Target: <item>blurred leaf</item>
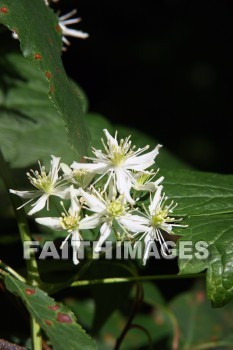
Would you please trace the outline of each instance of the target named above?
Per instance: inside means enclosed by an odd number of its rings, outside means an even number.
[[[150,342],[146,333],[148,333],[154,346],[153,348],[157,349],[156,343],[163,340],[164,342],[173,336],[173,322],[171,319],[171,312],[164,305],[164,301],[158,289],[151,283],[143,283],[144,291],[144,303],[151,305],[153,307],[145,313],[143,306],[140,311],[143,311],[138,313],[133,320],[132,324],[138,328],[131,328],[125,337],[120,349],[129,350],[139,349],[141,347],[149,349]],[[100,340],[96,339],[98,347],[104,350],[112,350],[116,340],[121,333],[128,319],[128,316],[116,311],[102,328],[100,334]]]
[[[158,288],[152,283],[148,282],[144,282],[143,284],[144,296],[144,302],[154,306],[157,305],[165,305],[165,301]]]
[[[41,327],[47,334],[55,350],[64,350],[64,343],[66,348],[70,350],[87,349],[92,350],[97,348],[94,343],[77,322],[75,317],[69,308],[60,303],[58,303],[41,290],[37,288],[32,287],[9,276],[8,275],[5,279],[6,286],[9,291],[19,296],[23,301],[30,314],[34,317]]]
[[[99,262],[93,262],[90,268],[88,269],[87,274],[81,277],[87,279],[99,279],[103,278],[103,283],[90,286],[89,289],[91,291],[95,304],[95,311],[94,315],[92,328],[94,333],[98,333],[99,331],[109,318],[114,311],[125,301],[133,284],[129,283],[124,283],[104,284],[104,279],[114,277],[125,277],[132,276],[133,272],[135,274],[134,268],[132,273],[129,264],[115,263],[111,261],[105,262],[97,261]]]
[[[232,335],[233,329],[232,321],[233,315],[233,303],[231,303],[227,306],[219,310],[215,309],[212,309],[208,301],[203,290],[196,290],[196,291],[185,293],[176,297],[172,302],[170,306],[178,322],[179,328],[179,350],[194,350],[213,349],[218,350],[223,349],[233,349],[233,339]]]
[[[83,120],[83,106],[82,95],[80,95],[78,90],[74,90],[64,70],[61,58],[61,31],[58,25],[58,19],[53,10],[46,6],[43,0],[32,1],[28,0],[13,1],[9,0],[0,0],[0,8],[4,8],[6,11],[0,11],[0,23],[6,25],[10,30],[14,30],[18,35],[20,42],[23,55],[40,71],[40,75],[47,83],[47,87],[45,91],[49,91],[49,97],[52,103],[65,122],[68,134],[68,139],[71,146],[79,156],[83,156],[87,151],[89,140],[88,133]]]
[[[78,300],[77,298],[69,297],[65,298],[64,302],[72,311],[77,317],[79,321],[79,323],[83,325],[83,326],[88,329],[92,329],[91,328],[93,321],[93,317],[95,310],[95,305],[93,300],[91,299],[86,299]]]

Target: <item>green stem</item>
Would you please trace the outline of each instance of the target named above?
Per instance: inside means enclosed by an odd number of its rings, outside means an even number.
[[[77,281],[71,284],[71,287],[78,287],[96,284],[105,284],[124,283],[128,283],[140,281],[158,280],[177,279],[201,278],[205,277],[205,273],[200,273],[202,274],[197,274],[177,275],[165,275],[147,276],[143,276],[123,277],[107,278],[99,279],[87,280],[83,280]]]
[[[19,280],[20,281],[25,283],[26,281],[24,277],[19,274],[14,270],[10,267],[0,260],[0,268],[1,268],[6,272],[8,273],[13,277]]]
[[[42,343],[41,330],[39,325],[33,317],[31,317],[31,329],[32,345],[32,349],[35,350],[41,350],[42,348]]]
[[[148,340],[149,345],[149,349],[153,350],[151,349],[153,349],[153,342],[150,334],[148,330],[141,325],[135,324],[131,324],[131,325],[130,329],[134,329],[133,328],[141,330],[146,336]]]
[[[13,207],[22,243],[28,241],[32,241],[32,237],[31,237],[29,229],[26,215],[24,210],[17,210],[18,207],[22,205],[20,198],[14,195],[12,196],[9,192],[11,202]],[[27,270],[27,282],[31,285],[38,286],[40,281],[39,276],[37,262],[34,254],[32,254],[30,259],[26,260]],[[10,188],[16,188],[11,173],[0,150],[0,174],[3,180],[7,190],[9,191]],[[32,338],[33,346],[33,350],[42,350],[42,341],[40,333],[40,328],[33,317],[30,315],[31,323]]]

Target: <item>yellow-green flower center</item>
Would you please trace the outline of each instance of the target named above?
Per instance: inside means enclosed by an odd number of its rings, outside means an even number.
[[[122,197],[120,196],[119,198],[110,202],[107,206],[107,212],[110,217],[118,217],[124,214],[126,209],[125,206],[122,201]]]
[[[141,176],[137,178],[137,183],[140,185],[144,185],[145,183],[146,182],[150,179],[153,174],[151,173],[145,173],[141,175]]]
[[[167,210],[160,210],[160,211],[154,214],[151,219],[151,225],[154,227],[158,227],[166,221],[167,215]]]
[[[76,180],[78,181],[82,180],[82,179],[88,172],[89,171],[82,169],[77,170],[73,171],[73,174]]]
[[[41,171],[41,173],[40,175],[38,171],[35,171],[34,174],[35,177],[32,177],[29,173],[28,175],[29,179],[32,184],[33,185],[40,190],[41,190],[47,193],[50,193],[52,188],[53,188],[53,184],[50,175],[47,175],[45,171]]]
[[[115,166],[119,166],[122,165],[123,162],[125,158],[125,155],[123,151],[120,147],[117,147],[113,150],[111,160],[113,165]]]
[[[64,228],[66,230],[73,230],[77,228],[79,223],[79,218],[75,216],[68,215],[64,215],[64,216],[60,218],[60,223],[63,229]]]

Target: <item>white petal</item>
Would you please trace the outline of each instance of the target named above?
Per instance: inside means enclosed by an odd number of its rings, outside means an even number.
[[[70,199],[70,191],[69,187],[66,187],[62,186],[60,187],[56,187],[52,190],[51,195],[57,196],[63,199]],[[77,195],[78,192],[76,192]],[[77,191],[79,190],[75,190]]]
[[[132,232],[137,233],[142,232],[146,232],[148,229],[148,225],[150,225],[150,223],[149,219],[146,218],[138,215],[128,215],[121,217],[118,219],[121,224],[127,229]]]
[[[121,168],[116,168],[115,172],[116,176],[116,182],[117,188],[120,194],[124,195],[125,199],[131,204],[133,204],[136,202],[131,198],[130,193],[131,184],[128,177],[127,178],[127,173]]]
[[[105,129],[103,130],[107,139],[108,143],[111,147],[114,146],[118,146],[118,143],[116,139],[111,136],[107,129]]]
[[[79,212],[81,207],[80,206],[79,199],[78,201],[76,190],[75,190],[73,185],[71,185],[70,188],[70,196],[71,202],[70,209],[69,207],[72,216],[77,216],[75,215]]]
[[[89,194],[82,189],[80,189],[80,194],[85,200],[87,204],[91,211],[98,213],[105,211],[106,207],[106,205],[100,200],[95,196],[90,194]]]
[[[149,233],[145,236],[144,240],[145,246],[145,250],[143,258],[143,265],[146,265],[146,261],[147,261],[150,248],[154,241],[154,239],[153,241]]]
[[[60,158],[58,157],[56,157],[52,155],[51,158],[52,156],[51,165],[51,174],[52,182],[55,183],[57,181],[58,177],[59,166]]]
[[[137,190],[145,191],[154,192],[157,190],[158,186],[164,179],[164,178],[162,175],[159,179],[153,182],[148,182],[144,184],[138,184],[136,183],[133,187]]]
[[[99,240],[94,250],[97,254],[101,249],[102,245],[104,242],[109,236],[110,235],[112,226],[111,223],[106,223],[106,222],[101,226],[100,231],[100,235]]]
[[[73,9],[73,10],[66,14],[61,16],[59,16],[59,20],[62,21],[66,20],[70,18],[75,14],[77,13],[77,9]]]
[[[33,209],[28,212],[28,215],[32,215],[37,212],[43,209],[45,206],[49,196],[46,194],[43,195],[37,200],[35,204],[33,204]]]
[[[141,171],[149,167],[154,164],[154,160],[157,155],[158,155],[161,145],[159,145],[153,150],[143,155],[134,157],[129,157],[126,161],[124,165],[127,169],[138,170],[136,171]]]
[[[100,163],[102,162],[96,163],[81,163],[73,162],[70,167],[76,170],[86,170],[91,172],[100,174],[104,173],[108,170],[109,166],[110,165],[106,165],[106,163]]]
[[[71,29],[70,29],[64,25],[60,22],[59,21],[59,26],[61,27],[63,35],[66,36],[70,36],[78,38],[80,38],[84,39],[89,37],[89,34],[79,30]]]
[[[172,224],[168,224],[164,223],[160,225],[160,228],[170,234],[171,234],[173,226]]]
[[[71,243],[72,247],[77,249],[78,250],[81,244],[79,231],[74,231],[72,234]]]
[[[11,189],[10,188],[9,192],[17,195],[22,198],[35,198],[39,196],[41,192],[42,191],[37,190],[39,191],[19,191]]]
[[[157,189],[153,199],[149,206],[149,210],[152,215],[153,211],[155,211],[161,198],[161,193],[163,188],[164,187],[160,185]]]
[[[76,232],[73,232],[71,240],[71,244],[73,251],[73,262],[75,265],[79,264],[79,260],[77,258],[78,249],[79,249],[81,243],[80,240],[80,236],[78,232],[79,231],[74,231]]]
[[[84,218],[80,221],[79,226],[80,230],[85,229],[92,229],[96,227],[101,224],[102,220],[100,215],[98,214],[93,214],[95,215],[88,216]]]
[[[61,227],[60,220],[59,218],[49,217],[45,217],[41,218],[36,218],[35,221],[40,224],[48,227],[55,230],[62,230],[63,228]]]
[[[65,175],[70,176],[72,173],[72,171],[68,165],[64,163],[61,163],[60,166],[62,170]]]

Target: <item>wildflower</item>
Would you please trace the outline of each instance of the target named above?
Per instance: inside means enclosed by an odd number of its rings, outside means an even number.
[[[85,39],[89,37],[89,34],[81,31],[80,30],[72,29],[68,28],[68,25],[78,23],[82,20],[81,19],[80,17],[72,18],[71,17],[78,12],[77,11],[75,8],[74,10],[73,10],[65,15],[59,17],[59,27],[61,28],[62,32],[62,40],[64,43],[65,44],[69,46],[70,44],[69,40],[65,37],[68,36],[70,36],[78,38]],[[62,49],[65,50],[65,48]]]
[[[64,199],[69,197],[69,189],[65,186],[63,178],[58,175],[60,167],[59,165],[60,159],[59,157],[52,156],[51,165],[48,175],[44,166],[41,166],[40,162],[38,161],[40,172],[31,170],[32,176],[29,172],[27,175],[32,185],[37,188],[37,190],[29,191],[17,191],[10,188],[10,192],[19,196],[23,198],[29,198],[31,199],[18,208],[19,209],[23,207],[28,204],[35,199],[38,198],[36,202],[32,204],[33,208],[29,211],[28,215],[31,215],[43,209],[47,202],[47,211],[49,208],[49,197],[52,195],[57,196]]]
[[[63,163],[61,163],[61,168],[64,174],[63,176],[67,181],[79,186],[79,187],[86,188],[94,178],[95,174],[84,169],[75,170],[71,170],[69,166]]]
[[[95,213],[88,218],[98,224],[96,225],[101,225],[100,230],[100,236],[97,244],[95,248],[95,252],[99,252],[104,241],[108,238],[111,233],[112,229],[115,224],[119,225],[123,232],[126,233],[128,229],[132,232],[138,232],[143,231],[144,227],[137,221],[141,218],[137,215],[133,215],[129,213],[129,209],[123,195],[116,196],[112,195],[115,191],[109,191],[108,196],[105,192],[105,198],[98,192],[94,188],[93,191],[94,194],[90,194],[86,192],[82,189],[80,189],[80,194],[84,200],[89,210]]]
[[[155,192],[158,187],[164,179],[164,177],[162,176],[158,179],[157,180],[152,182],[153,178],[155,177],[158,172],[158,171],[154,173],[153,171],[143,171],[145,172],[137,173],[136,172],[135,177],[136,181],[133,186],[134,189],[138,191],[144,191]]]
[[[67,230],[68,234],[66,238],[61,245],[61,249],[68,240],[70,236],[72,236],[71,241],[71,245],[73,249],[73,262],[76,266],[79,262],[77,258],[78,249],[80,248],[82,237],[79,230],[87,229],[91,229],[96,227],[97,222],[93,220],[93,219],[89,217],[81,218],[81,207],[79,202],[76,196],[76,192],[73,186],[69,187],[70,192],[71,204],[67,212],[65,208],[63,203],[61,202],[64,211],[62,212],[60,217],[51,217],[35,218],[36,222],[58,231],[63,230]]]
[[[131,147],[130,136],[125,139],[121,139],[118,144],[116,131],[114,139],[105,128],[104,130],[107,140],[107,144],[102,140],[105,152],[93,148],[93,152],[96,158],[85,157],[94,163],[81,163],[73,162],[71,166],[72,168],[77,170],[81,169],[85,169],[101,175],[98,179],[102,178],[104,175],[108,174],[108,179],[105,185],[104,190],[106,189],[112,179],[117,188],[118,192],[124,196],[124,197],[129,203],[134,204],[134,200],[130,197],[130,190],[136,181],[133,171],[140,172],[144,171],[147,168],[154,164],[154,158],[158,155],[161,145],[159,145],[153,150],[142,155],[140,155],[150,147],[146,146],[135,151],[135,146]]]
[[[144,208],[145,212],[144,216],[139,219],[139,223],[144,226],[144,230],[142,235],[139,240],[139,241],[144,238],[145,247],[145,251],[143,259],[143,263],[145,266],[151,246],[155,240],[160,243],[162,251],[166,255],[168,251],[167,245],[163,237],[161,230],[170,234],[174,233],[172,231],[173,227],[186,227],[186,225],[177,224],[178,220],[174,218],[169,216],[173,211],[177,204],[174,205],[173,201],[167,206],[166,203],[168,198],[164,196],[166,194],[161,195],[163,187],[160,185],[155,192],[154,197],[150,199],[150,204],[148,210]],[[135,237],[137,234],[132,235]]]

